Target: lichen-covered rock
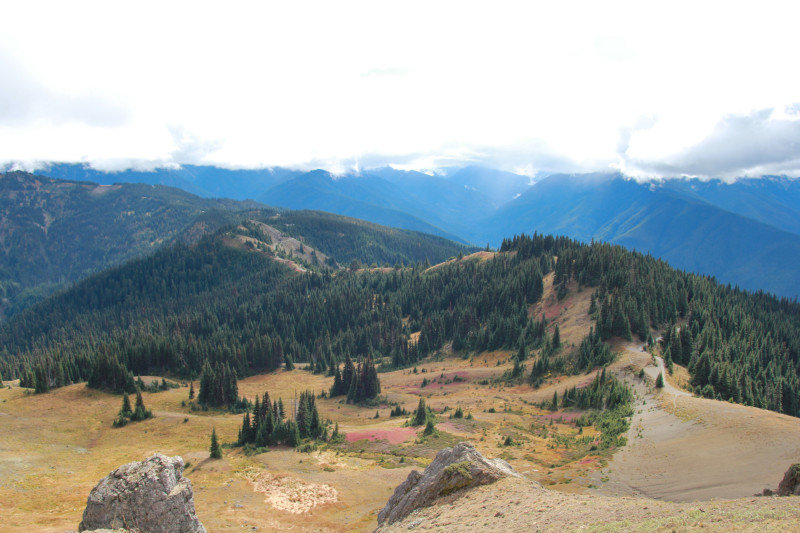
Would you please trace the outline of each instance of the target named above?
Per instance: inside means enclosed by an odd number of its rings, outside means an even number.
[[[90,493],[79,531],[126,528],[144,533],[205,533],[205,529],[196,516],[191,482],[182,475],[184,464],[181,457],[168,457],[161,454],[156,454],[144,461],[130,463],[120,467],[101,480]]]
[[[416,509],[429,505],[437,498],[462,489],[492,483],[506,476],[520,477],[507,462],[501,459],[487,459],[468,443],[461,443],[452,448],[447,448],[439,452],[434,460],[421,474],[416,470],[411,472],[406,480],[398,486],[387,504],[377,517],[379,525],[390,524],[402,519]]]
[[[800,463],[795,463],[786,472],[783,479],[780,483],[778,488],[777,493],[780,496],[800,495]]]

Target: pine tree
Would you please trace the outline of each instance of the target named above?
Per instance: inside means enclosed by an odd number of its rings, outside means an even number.
[[[222,453],[221,448],[218,441],[215,426],[212,430],[210,449],[210,458],[215,459],[222,459]]]
[[[525,361],[527,357],[527,347],[525,342],[524,335],[520,335],[518,343],[519,347],[518,352],[516,356],[519,362]]]
[[[521,364],[519,359],[516,354],[513,358],[513,363],[514,363],[511,375],[511,378],[516,378],[523,374],[525,367]]]
[[[656,388],[663,388],[664,386],[664,382],[663,373],[659,373],[655,383]]]
[[[142,395],[140,390],[136,390],[136,398],[135,407],[132,416],[130,417],[132,421],[139,421],[147,419],[152,417],[152,412],[146,409],[144,404]]]
[[[335,371],[334,380],[333,384],[330,390],[330,396],[333,397],[338,396],[343,394],[343,387],[342,376],[337,364],[337,367]]]
[[[345,360],[344,367],[342,373],[342,383],[341,394],[348,394],[352,386],[353,382],[356,378],[356,370],[352,360],[347,353]]]
[[[193,400],[195,396],[195,392],[193,384],[193,380],[192,382],[190,382],[189,400]]]
[[[561,346],[560,334],[560,330],[558,324],[556,324],[554,328],[554,330],[551,343],[553,348],[557,351]]]
[[[121,409],[118,413],[120,417],[127,418],[131,418],[133,413],[130,401],[129,396],[126,392],[123,396],[122,405]]]
[[[427,409],[426,404],[424,398],[420,398],[417,408],[412,418],[411,425],[414,426],[419,426],[425,424],[427,417]]]

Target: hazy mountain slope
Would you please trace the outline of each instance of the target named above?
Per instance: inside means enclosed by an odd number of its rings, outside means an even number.
[[[695,197],[720,208],[776,227],[785,231],[800,234],[800,181],[784,177],[765,177],[758,179],[742,179],[728,185],[718,180],[705,181],[695,180],[668,180],[659,185],[666,190],[671,190],[688,197]]]
[[[585,241],[595,239],[619,244],[663,258],[677,268],[716,276],[719,280],[753,290],[761,289],[792,297],[798,294],[800,274],[796,266],[800,261],[800,240],[798,236],[685,196],[669,189],[624,179],[617,175],[595,175],[573,176],[561,175],[542,180],[517,199],[496,212],[485,224],[484,237],[495,244],[502,236],[521,232],[560,233]]]
[[[784,177],[768,177],[733,182],[676,179],[644,184],[625,179],[619,174],[552,175],[533,184],[527,177],[480,167],[450,168],[435,176],[387,167],[368,170],[359,175],[335,177],[324,171],[304,173],[282,169],[239,171],[187,166],[181,169],[105,174],[77,165],[53,165],[54,170],[73,177],[90,175],[94,179],[108,183],[124,179],[173,184],[206,196],[248,197],[289,208],[321,210],[481,245],[488,242],[496,247],[505,236],[534,231],[562,234],[586,241],[597,239],[623,244],[665,258],[677,267],[691,270],[751,289],[764,289],[786,296],[796,296],[798,241],[787,233],[800,235],[800,181]]]
[[[460,169],[449,175],[447,180],[484,195],[492,209],[498,208],[514,199],[523,193],[532,185],[530,177],[482,167],[471,166]]]
[[[247,206],[236,202],[206,200],[174,188],[136,184],[107,186],[94,183],[57,180],[20,172],[0,175],[0,318],[16,312],[60,286],[82,278],[90,273],[151,251],[185,232],[202,233],[226,222],[216,211],[241,209]],[[197,219],[202,227],[192,230],[191,226]]]
[[[273,188],[259,199],[269,204],[294,209],[310,209],[324,211],[362,219],[379,224],[424,232],[464,242],[464,240],[436,225],[440,220],[409,200],[402,187],[378,177],[348,177],[336,179],[325,171],[317,170],[293,179]],[[416,213],[423,213],[424,219],[418,217]],[[454,203],[454,210],[459,206]]]
[[[202,197],[227,198],[239,200],[255,199],[272,187],[303,173],[282,168],[266,169],[247,169],[233,170],[207,166],[185,165],[179,168],[160,168],[149,171],[126,170],[117,172],[104,172],[79,164],[53,164],[38,173],[60,179],[90,181],[102,184],[125,183],[141,183],[155,185],[165,185],[179,188]]]

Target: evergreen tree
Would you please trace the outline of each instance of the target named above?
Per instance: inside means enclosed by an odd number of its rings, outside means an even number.
[[[126,392],[123,396],[122,405],[121,409],[118,413],[120,417],[126,418],[130,418],[133,414],[129,397],[129,396]]]
[[[211,440],[210,447],[210,458],[215,459],[222,459],[222,451],[218,441],[215,426],[212,430]]]
[[[663,374],[659,373],[655,383],[656,388],[663,388],[664,386],[664,381]]]
[[[343,385],[342,376],[337,364],[335,372],[333,384],[330,390],[329,395],[332,397],[338,396],[344,394],[343,389]]]
[[[132,416],[130,417],[132,421],[139,421],[147,419],[152,417],[152,412],[146,409],[144,404],[142,395],[140,390],[136,390],[136,398],[134,410]]]
[[[413,414],[411,421],[411,426],[417,426],[424,425],[428,417],[428,412],[426,404],[424,398],[420,398],[417,408]]]
[[[518,343],[519,348],[516,356],[519,362],[525,361],[527,357],[527,347],[525,341],[524,335],[520,335]]]
[[[556,324],[554,328],[551,344],[553,348],[553,349],[557,351],[561,346],[560,334],[560,330],[558,324]]]

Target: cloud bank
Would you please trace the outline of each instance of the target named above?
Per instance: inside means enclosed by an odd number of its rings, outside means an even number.
[[[102,2],[9,2],[0,7],[5,24],[0,43],[0,164],[34,165],[47,161],[76,161],[108,170],[205,163],[230,168],[281,166],[305,169],[324,168],[337,172],[387,165],[428,171],[447,166],[477,164],[526,173],[618,170],[641,178],[686,175],[729,179],[766,174],[800,175],[800,94],[800,72],[794,66],[796,6],[791,2],[761,2],[758,7],[674,2],[664,7],[635,2],[578,2],[563,6],[532,3],[406,2],[401,7],[372,2],[235,3],[224,6],[194,2],[142,2],[133,8]]]

